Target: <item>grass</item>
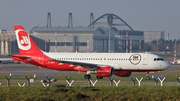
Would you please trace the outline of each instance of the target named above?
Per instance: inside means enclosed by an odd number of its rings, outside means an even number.
[[[151,86],[137,87],[128,86],[116,87],[82,87],[78,86],[72,87],[66,87],[58,85],[55,86],[47,87],[34,86],[36,87],[26,87],[22,88],[18,87],[0,87],[1,92],[0,93],[0,100],[7,101],[19,101],[17,100],[26,101],[75,101],[93,101],[91,100],[98,101],[113,101],[111,100],[118,101],[167,101],[176,101],[180,100],[180,87],[175,86],[155,87]]]
[[[8,70],[8,69],[15,73],[19,73],[21,72],[20,70],[27,71],[36,71],[37,73],[44,74],[54,74],[56,75],[52,77],[55,79],[57,79],[57,82],[51,84],[54,85],[67,85],[65,77],[71,77],[71,81],[74,80],[73,86],[88,86],[88,81],[84,79],[84,74],[86,73],[68,72],[57,71],[47,70],[40,70],[36,67],[12,67],[14,68],[12,69],[9,67],[4,67],[5,70],[4,71]],[[132,77],[119,77],[115,76],[111,77],[112,79],[113,77],[116,82],[119,80],[121,80],[119,86],[125,86],[123,85],[131,86],[132,84],[131,78],[135,78],[136,77],[139,79],[143,77],[143,79],[141,83],[141,86],[154,86],[155,84],[154,79],[149,80],[145,80],[145,73],[141,73],[133,72],[131,76]],[[34,72],[28,72],[21,76],[12,76],[10,80],[11,84],[11,86],[18,86],[18,83],[22,84],[27,82],[25,76],[30,77],[35,81],[31,84],[31,86],[42,86],[41,82],[39,81],[47,79],[44,77],[42,77],[34,78],[34,74],[37,74]],[[156,72],[151,75],[162,76],[160,75],[166,76],[166,79],[164,81],[164,86],[178,86],[177,78],[180,77],[180,70],[173,70],[171,71],[167,70],[169,71],[166,71]],[[9,72],[5,73],[6,72],[2,72],[0,75],[0,80],[1,86],[5,86],[7,85],[7,81],[5,77],[5,76],[9,77]],[[109,82],[108,78],[104,78],[104,79],[100,80],[99,79],[95,86],[110,86],[110,82]],[[94,82],[96,79],[95,75],[92,74],[92,81]],[[169,68],[180,68],[179,65],[173,66],[173,65]],[[136,82],[136,85],[138,85],[138,82]],[[25,69],[25,68],[28,69],[26,70]],[[115,86],[115,84],[112,85]],[[24,68],[22,69],[20,68]],[[160,82],[159,83],[160,85]]]

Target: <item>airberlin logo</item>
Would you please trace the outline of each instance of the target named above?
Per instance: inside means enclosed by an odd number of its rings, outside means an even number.
[[[141,62],[141,55],[137,54],[134,54],[130,56],[129,60],[132,64],[136,65],[139,64],[140,60]]]
[[[30,39],[29,35],[24,31],[26,30],[20,29],[18,30],[15,31],[15,32],[18,44],[18,47],[22,50],[29,50],[31,47]]]
[[[21,38],[20,43],[22,45],[26,45],[24,46],[29,45],[29,41],[27,36],[22,36],[22,40]]]

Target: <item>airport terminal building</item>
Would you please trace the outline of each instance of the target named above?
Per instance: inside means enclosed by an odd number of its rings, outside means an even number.
[[[56,28],[52,28],[44,30],[43,28],[38,28],[33,30],[33,33],[30,34],[33,36],[39,38],[46,41],[45,43],[49,45],[48,46],[44,46],[44,50],[52,52],[77,52],[75,51],[82,52],[109,52],[109,43],[110,45],[110,52],[126,52],[126,42],[128,42],[128,46],[130,46],[130,41],[132,41],[132,51],[135,52],[139,52],[139,44],[140,42],[141,44],[143,40],[141,40],[141,42],[139,40],[141,38],[143,39],[143,32],[139,31],[128,31],[124,30],[120,31],[118,29],[114,28],[103,27],[97,28],[83,28],[79,27],[73,28],[67,28],[59,27],[56,31]],[[126,40],[126,36],[129,36],[131,39]],[[129,53],[130,51],[130,47],[127,47],[128,51]],[[45,47],[49,47],[48,49]],[[110,35],[109,33],[110,31]],[[109,41],[110,39],[110,43]]]
[[[131,28],[128,24],[119,17],[117,15],[111,14],[105,14],[94,20],[92,12],[90,15],[90,24],[87,26],[75,26],[74,28],[72,21],[72,13],[69,14],[69,21],[68,26],[51,26],[50,13],[48,13],[48,15],[47,26],[41,27],[43,26],[37,26],[33,28],[32,29],[29,33],[30,35],[37,44],[43,51],[50,52],[143,52],[144,48],[144,35],[143,31],[136,31]],[[11,32],[5,31],[0,33],[0,55],[10,55],[14,53],[18,53],[17,43],[16,40],[14,32]]]

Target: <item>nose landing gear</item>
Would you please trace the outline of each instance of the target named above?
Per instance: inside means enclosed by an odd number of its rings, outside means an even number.
[[[150,71],[146,72],[146,80],[150,80],[151,79],[150,76],[150,72],[148,72]]]

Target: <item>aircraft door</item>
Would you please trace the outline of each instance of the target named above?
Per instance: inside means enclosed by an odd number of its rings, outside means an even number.
[[[143,55],[143,65],[147,65],[148,63],[148,56],[147,55]]]

